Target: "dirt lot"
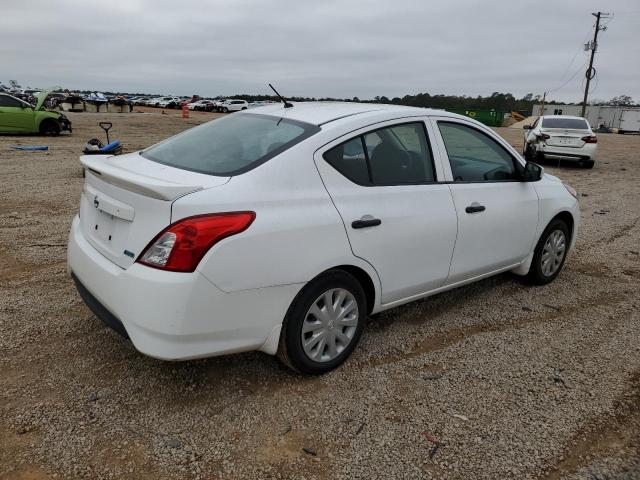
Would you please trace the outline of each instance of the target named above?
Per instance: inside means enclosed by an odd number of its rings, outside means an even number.
[[[0,136],[0,479],[100,478],[277,478],[624,479],[640,478],[640,136],[599,135],[600,159],[592,171],[546,164],[547,171],[560,176],[579,191],[583,220],[577,247],[557,281],[545,287],[529,287],[507,274],[381,314],[370,322],[355,355],[343,368],[317,379],[293,375],[270,356],[253,353],[182,363],[165,363],[146,358],[101,324],[82,303],[65,270],[65,246],[70,222],[77,209],[83,183],[77,155],[88,138],[104,138],[96,122],[107,119],[115,124],[111,138],[120,138],[131,152],[214,116],[195,113],[186,121],[172,110],[166,114],[70,114],[75,133],[57,138]],[[9,147],[20,144],[49,144],[49,152],[16,152]],[[498,129],[517,148],[522,147],[520,130]]]

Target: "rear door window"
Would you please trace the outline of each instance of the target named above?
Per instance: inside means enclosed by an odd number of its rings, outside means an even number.
[[[324,159],[346,177],[355,183],[367,186],[382,186],[429,183],[435,181],[435,174],[432,155],[423,122],[411,122],[377,129],[343,143],[324,153]]]
[[[356,183],[362,185],[370,185],[371,183],[365,152],[362,141],[362,137],[357,137],[349,141],[339,145],[333,148],[324,154],[326,161],[347,178]]]

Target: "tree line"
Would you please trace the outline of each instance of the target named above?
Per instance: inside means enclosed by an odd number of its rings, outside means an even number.
[[[349,99],[325,97],[320,98],[312,97],[291,97],[287,100],[296,101],[337,101],[392,104],[428,108],[451,110],[469,109],[478,110],[516,111],[527,113],[531,112],[534,104],[542,103],[542,95],[527,94],[521,98],[517,98],[511,93],[494,92],[488,96],[447,95],[441,94],[432,95],[428,93],[421,93],[390,98],[383,96],[377,96],[372,99],[361,99],[354,97]],[[595,99],[588,104],[593,105],[632,106],[636,104],[629,95],[620,95],[607,101]],[[227,98],[236,98],[246,100],[250,102],[267,100],[278,101],[277,97],[269,95],[238,94]],[[546,97],[545,102],[551,104],[568,105],[569,103]]]
[[[531,112],[534,104],[542,103],[542,95],[526,94],[521,98],[517,98],[511,93],[494,92],[488,96],[481,96],[453,95],[421,93],[390,98],[383,96],[377,96],[372,99],[320,97],[287,97],[288,100],[301,102],[306,101],[338,101],[372,103],[392,104],[417,107],[451,110],[460,110],[464,109],[479,110],[518,111],[527,114]],[[589,105],[638,106],[629,95],[619,95],[609,100],[595,99],[589,101]],[[279,98],[273,95],[259,95],[243,93],[227,96],[221,96],[216,98],[232,98],[245,100],[249,102],[262,101],[279,101]],[[569,105],[573,104],[547,97],[544,101],[549,104]],[[91,93],[84,90],[80,93]],[[109,95],[112,92],[104,92]]]

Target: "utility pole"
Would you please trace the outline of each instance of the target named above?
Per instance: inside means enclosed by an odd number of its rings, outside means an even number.
[[[585,74],[586,82],[583,101],[582,104],[581,116],[585,117],[586,108],[589,90],[590,82],[595,75],[595,71],[593,68],[594,56],[597,49],[597,38],[600,30],[606,30],[606,26],[600,26],[600,20],[609,16],[609,13],[598,12],[591,14],[596,17],[596,21],[593,40],[588,46],[591,51],[589,66]]]

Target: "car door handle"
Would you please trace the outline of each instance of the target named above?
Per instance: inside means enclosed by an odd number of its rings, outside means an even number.
[[[364,218],[359,220],[353,221],[351,225],[353,229],[358,229],[371,227],[378,226],[382,223],[380,219],[372,218]]]
[[[470,205],[465,208],[466,213],[475,213],[484,211],[486,209],[485,206],[481,205],[476,202],[474,202]]]

